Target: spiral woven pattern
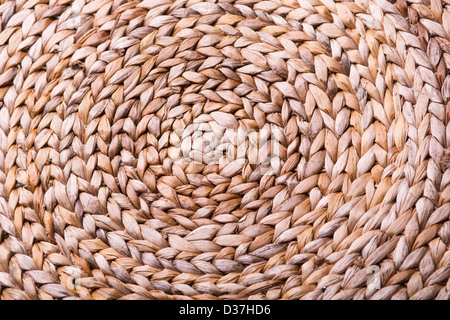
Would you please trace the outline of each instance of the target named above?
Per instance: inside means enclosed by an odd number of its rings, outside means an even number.
[[[0,2],[0,299],[425,299],[450,299],[450,75],[450,2],[446,0],[268,0],[146,0],[142,1],[106,0],[21,0]],[[196,143],[201,129],[220,139],[218,143]],[[244,140],[232,137],[238,132],[250,132]]]

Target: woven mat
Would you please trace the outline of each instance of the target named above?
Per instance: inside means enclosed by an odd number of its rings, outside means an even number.
[[[107,0],[0,1],[0,299],[450,299],[450,76],[450,2],[446,0],[267,0],[147,0],[141,1]]]

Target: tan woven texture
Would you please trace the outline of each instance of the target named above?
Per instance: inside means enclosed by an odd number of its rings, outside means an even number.
[[[446,299],[450,299],[450,75],[450,2],[446,0],[269,0],[148,0],[140,1],[83,0],[1,0],[0,11],[0,299]],[[203,130],[223,140],[197,144],[197,133]],[[196,155],[205,156],[226,150],[218,156],[194,162]],[[251,132],[238,140],[237,132]]]

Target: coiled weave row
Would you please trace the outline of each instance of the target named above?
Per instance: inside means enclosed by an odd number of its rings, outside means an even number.
[[[437,0],[365,0],[345,1],[323,0],[146,0],[142,1],[108,0],[21,0],[0,2],[0,299],[450,299],[450,75],[450,2]],[[197,141],[199,131],[208,132],[217,143]],[[220,154],[197,162],[196,155],[204,156]],[[244,139],[235,138],[244,131]]]

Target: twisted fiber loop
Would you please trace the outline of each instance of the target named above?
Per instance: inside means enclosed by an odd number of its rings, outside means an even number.
[[[0,299],[450,299],[450,75],[450,0],[359,0],[351,1],[317,0],[158,0],[0,1]],[[246,161],[184,162],[175,159],[191,141],[196,122],[221,135],[233,130],[252,130],[252,140],[273,134],[261,152],[247,142],[231,144],[230,152],[244,151]],[[263,164],[250,162],[249,158],[266,155],[268,145],[279,144],[279,167],[274,174],[263,174]],[[207,154],[208,145],[192,150]]]

